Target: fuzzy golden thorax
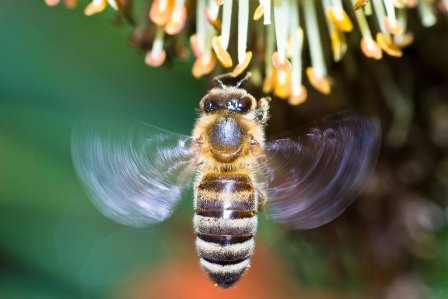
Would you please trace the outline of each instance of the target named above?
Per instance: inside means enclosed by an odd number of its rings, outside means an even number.
[[[262,99],[257,102],[253,96],[243,89],[233,87],[213,88],[200,102],[201,113],[196,122],[192,135],[197,147],[197,153],[203,167],[220,170],[229,171],[250,165],[256,157],[263,149],[265,137],[264,128],[267,118],[269,105],[266,99]]]

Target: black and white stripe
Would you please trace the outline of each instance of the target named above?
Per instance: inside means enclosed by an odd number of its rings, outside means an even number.
[[[203,177],[196,188],[195,199],[195,208],[196,214],[193,221],[195,232],[197,236],[196,245],[200,258],[200,263],[214,281],[226,289],[236,282],[250,265],[250,258],[254,250],[254,237],[257,227],[257,218],[256,213],[258,208],[252,183],[248,175],[238,174],[224,174],[208,174]]]

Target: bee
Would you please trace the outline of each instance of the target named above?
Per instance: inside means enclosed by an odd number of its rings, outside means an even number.
[[[250,266],[250,259],[254,252],[254,236],[257,230],[257,214],[266,207],[271,219],[292,229],[310,229],[326,224],[341,214],[360,192],[375,166],[379,147],[380,131],[378,121],[352,113],[342,113],[325,118],[308,126],[296,137],[266,140],[265,129],[269,114],[269,100],[264,98],[257,100],[240,85],[245,79],[232,86],[223,85],[222,76],[214,79],[221,85],[211,89],[199,102],[200,112],[190,137],[136,121],[121,124],[117,131],[108,125],[102,125],[85,122],[75,126],[72,137],[72,153],[75,169],[91,200],[102,213],[114,221],[130,226],[141,227],[160,222],[168,218],[181,198],[185,187],[193,185],[194,195],[194,212],[193,225],[196,236],[196,246],[201,265],[217,285],[227,288],[237,282]]]

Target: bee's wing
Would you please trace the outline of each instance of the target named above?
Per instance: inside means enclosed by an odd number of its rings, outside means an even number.
[[[175,205],[179,200],[183,190],[191,181],[195,163],[190,137],[168,131],[136,121],[129,120],[111,123],[82,122],[75,126],[72,136],[72,156],[75,169],[91,200],[102,213],[114,221],[127,225],[139,227],[162,221],[170,216]]]
[[[305,133],[294,139],[289,138],[276,140],[266,144],[264,161],[267,171],[267,180],[268,210],[275,221],[282,223],[294,229],[308,229],[320,226],[329,222],[341,214],[351,203],[361,190],[376,164],[380,141],[380,129],[377,121],[350,113],[344,113],[326,118],[320,122],[313,123]]]

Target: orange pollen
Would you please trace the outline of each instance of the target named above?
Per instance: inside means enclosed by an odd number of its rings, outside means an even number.
[[[200,48],[198,39],[197,34],[193,34],[192,36],[191,34],[190,41],[191,45],[194,56],[197,58],[201,56],[202,56],[202,54],[203,50]]]
[[[386,30],[390,33],[394,35],[402,35],[404,31],[404,29],[400,22],[396,20],[394,21],[390,20],[392,19],[386,16],[384,19],[384,23]]]
[[[210,52],[206,53],[203,54],[203,55],[196,59],[192,69],[192,73],[195,78],[198,78],[208,74],[213,70],[216,64],[216,59],[214,55]]]
[[[336,11],[333,7],[329,7],[327,13],[328,18],[331,23],[335,26],[342,31],[347,32],[349,32],[353,30],[353,24],[347,14],[343,9],[339,12]]]
[[[333,57],[336,62],[341,60],[345,54],[347,50],[347,44],[345,38],[345,36],[343,32],[334,27],[331,33],[331,41],[333,53]]]
[[[145,58],[145,63],[150,66],[155,67],[157,67],[163,64],[166,58],[166,54],[165,50],[162,49],[159,53],[155,54],[151,51],[148,51]]]
[[[46,5],[51,6],[55,6],[59,4],[61,0],[45,0]]]
[[[374,40],[370,38],[362,38],[360,45],[362,51],[366,57],[372,58],[376,60],[380,60],[382,57],[382,50]]]
[[[263,82],[262,89],[263,93],[267,94],[271,92],[272,92],[274,84],[274,76],[271,72],[270,74],[267,74]]]
[[[367,5],[369,0],[357,0],[353,5],[353,10],[357,10],[362,8]]]
[[[174,6],[174,0],[154,0],[151,6],[149,14],[149,18],[157,25],[159,26],[163,26],[170,20],[172,11]]]
[[[292,91],[288,99],[288,104],[296,106],[302,103],[307,99],[308,93],[306,89],[303,85],[301,85],[297,87],[293,86],[292,89]]]
[[[232,77],[237,77],[245,71],[249,64],[252,58],[252,53],[253,52],[249,51],[245,53],[245,57],[242,63],[238,64],[234,69],[231,74]]]
[[[214,36],[212,40],[212,45],[215,53],[218,59],[223,66],[224,67],[229,68],[227,67],[232,67],[233,64],[232,59],[229,53],[222,47],[221,38],[220,36]]]
[[[64,3],[67,7],[71,9],[75,8],[78,3],[78,0],[65,0]]]
[[[402,56],[402,52],[400,48],[395,44],[393,42],[390,37],[390,36],[380,32],[381,33],[377,33],[376,38],[376,40],[380,48],[384,50],[388,55],[395,57],[400,57]]]
[[[218,31],[220,31],[221,27],[221,21],[217,18],[213,18],[212,16],[209,8],[208,7],[205,11],[205,15],[207,19],[208,22]]]
[[[404,48],[412,44],[414,40],[414,34],[410,32],[404,34],[403,35],[397,36],[394,37],[394,41],[397,46],[401,48]]]
[[[107,5],[107,2],[108,1],[104,0],[99,3],[92,2],[88,4],[89,5],[85,8],[84,12],[87,16],[91,16],[97,13],[101,12],[105,9]]]
[[[284,60],[282,62],[279,56],[279,54],[277,51],[272,54],[272,63],[275,68],[280,71],[288,72],[291,71],[292,67],[292,66],[288,59],[286,58],[282,59]]]
[[[331,93],[331,82],[328,76],[319,76],[321,77],[316,76],[314,69],[311,67],[306,68],[306,73],[311,85],[317,90],[323,94],[328,95]]]
[[[273,91],[274,95],[282,99],[287,99],[289,96],[291,92],[291,72],[279,71],[278,71],[274,74],[276,74],[274,84],[274,89]]]
[[[261,18],[264,14],[264,7],[261,5],[259,5],[256,9],[253,16],[253,20],[256,21],[260,19],[261,19]]]
[[[415,8],[417,5],[418,4],[418,0],[408,0],[407,3],[407,7],[410,8]]]
[[[175,6],[172,12],[171,16],[164,29],[167,34],[174,35],[180,33],[184,27],[186,22],[187,16],[187,11],[185,5]]]
[[[448,3],[445,1],[439,1],[438,3],[438,7],[443,14],[448,14]]]

